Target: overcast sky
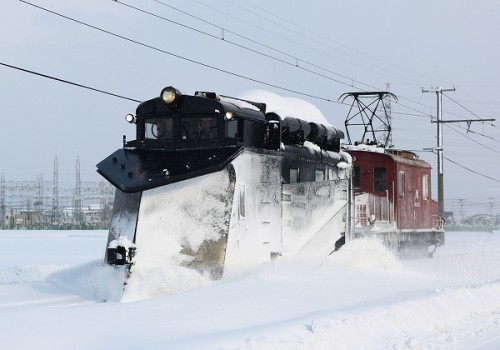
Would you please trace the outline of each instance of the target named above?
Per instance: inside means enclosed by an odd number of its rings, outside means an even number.
[[[391,91],[399,97],[399,103],[392,103],[393,141],[397,147],[418,150],[436,146],[436,125],[431,123],[430,115],[436,116],[436,94],[420,92],[422,87],[458,88],[443,97],[444,119],[499,118],[500,62],[499,21],[500,1],[435,1],[319,1],[297,2],[281,0],[270,1],[202,0],[125,0],[121,3],[110,0],[31,0],[34,4],[98,28],[92,28],[16,0],[3,0],[0,13],[0,62],[78,83],[141,101],[157,96],[163,87],[173,85],[185,93],[203,90],[234,96],[251,89],[269,90],[284,96],[301,97],[316,105],[331,123],[343,129],[348,106],[333,102],[344,92],[360,90],[384,90],[389,82]],[[33,180],[41,173],[46,181],[52,181],[54,156],[58,157],[60,183],[74,184],[76,157],[80,157],[82,181],[99,181],[94,165],[121,146],[123,134],[132,139],[135,130],[124,121],[124,114],[135,111],[137,103],[39,77],[0,65],[0,103],[1,111],[0,144],[0,171],[6,181]],[[446,209],[458,211],[458,198],[465,198],[470,204],[483,202],[487,213],[490,201],[495,202],[497,213],[500,201],[499,130],[488,123],[472,123],[468,134],[466,123],[445,125],[444,132],[445,178]],[[423,152],[420,156],[436,167],[436,155]],[[437,196],[434,173],[433,197]]]

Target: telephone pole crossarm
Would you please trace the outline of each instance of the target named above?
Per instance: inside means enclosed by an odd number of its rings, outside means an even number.
[[[468,120],[462,119],[458,119],[456,120],[446,120],[436,121],[432,120],[431,123],[454,123],[465,122],[469,124],[473,122],[493,122],[497,120],[495,119],[466,119]]]

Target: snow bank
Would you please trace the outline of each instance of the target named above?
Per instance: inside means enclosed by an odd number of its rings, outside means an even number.
[[[446,245],[438,249],[433,259],[399,260],[380,242],[367,239],[350,242],[330,257],[320,269],[313,270],[267,266],[248,275],[228,280],[224,279],[189,291],[153,298],[135,303],[102,303],[102,300],[114,300],[108,289],[112,283],[119,289],[124,270],[104,265],[98,261],[53,272],[45,281],[17,282],[11,277],[4,278],[0,284],[0,325],[6,337],[2,339],[2,347],[9,350],[46,349],[166,349],[321,349],[404,349],[408,350],[435,349],[499,349],[500,343],[500,235],[483,233],[448,233]],[[15,259],[19,252],[37,254],[41,250],[17,233],[14,237],[0,234],[0,246]],[[73,261],[74,257],[43,250],[48,256],[39,257],[45,263],[38,265],[40,273],[20,272],[24,280],[37,280],[50,270],[46,261],[56,262],[54,269],[63,269],[63,260]],[[170,272],[171,288],[188,287],[184,271],[156,271],[166,276]],[[77,250],[82,257],[93,260],[96,252],[101,254],[106,241],[103,236],[99,245]],[[66,239],[57,241],[61,252],[73,252],[74,238],[60,235]],[[16,270],[6,260],[2,272]],[[42,232],[37,232],[39,240],[50,236]]]
[[[99,302],[106,301],[119,301],[122,296],[122,292],[127,272],[126,266],[111,266],[106,264],[101,261],[95,261],[79,266],[65,269],[54,273],[47,277],[47,281],[52,284],[72,292],[86,299],[94,300]]]
[[[36,282],[43,281],[51,274],[57,271],[61,270],[65,268],[65,266],[51,265],[42,265],[20,266],[16,265],[11,267],[0,267],[0,284],[6,284],[19,283],[19,284]]]
[[[500,238],[500,234],[490,234],[485,232],[479,233],[472,233],[452,232],[446,234],[446,241],[445,245],[438,248],[432,259],[422,259],[405,262],[406,267],[414,271],[424,271],[428,277],[437,280],[446,280],[454,285],[462,285],[465,283],[487,283],[495,280],[500,277],[500,249],[498,245]],[[427,273],[426,271],[432,271],[432,274]]]
[[[397,271],[401,271],[403,268],[395,253],[387,247],[380,241],[375,239],[364,238],[362,239],[357,239],[346,243],[341,249],[330,256],[327,261],[323,264],[323,268],[352,268],[375,269]]]
[[[431,296],[387,306],[377,307],[369,311],[353,312],[324,312],[313,314],[302,320],[302,329],[295,326],[296,322],[280,327],[281,331],[274,330],[272,335],[265,335],[248,339],[236,349],[384,349],[457,349],[458,345],[468,336],[474,335],[475,330],[470,326],[476,322],[483,322],[485,318],[494,318],[498,324],[500,320],[500,283],[489,284],[470,288],[449,289],[442,291],[437,291]],[[459,329],[459,332],[449,333],[453,329]],[[485,330],[477,329],[479,333]]]
[[[159,296],[168,295],[184,292],[196,288],[207,286],[215,283],[210,277],[208,273],[201,273],[195,270],[175,265],[168,265],[145,270],[138,269],[134,271],[127,283],[122,301],[127,302],[137,301]]]

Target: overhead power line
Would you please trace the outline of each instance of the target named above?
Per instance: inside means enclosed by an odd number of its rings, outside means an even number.
[[[483,196],[480,196],[482,197],[473,197],[461,198],[463,197],[457,198],[450,198],[447,200],[460,200],[464,199],[469,200],[482,200],[487,197]],[[500,196],[498,195],[494,195],[492,196],[488,196],[487,198],[491,200],[496,199],[498,199],[500,202]]]
[[[449,157],[444,157],[446,160],[458,166],[475,174],[493,181],[496,182],[500,183],[500,180],[478,172],[463,165],[448,158]]]
[[[343,104],[337,100],[312,94],[298,90],[289,88],[268,82],[230,71],[214,66],[186,57],[177,54],[130,38],[110,31],[90,24],[71,17],[32,3],[25,0],[18,0],[23,3],[81,25],[115,37],[158,52],[172,56],[179,59],[230,75],[284,91],[332,103]],[[315,74],[323,76],[323,77],[340,83],[345,84],[333,78],[311,70],[307,70],[304,66],[299,68]],[[421,111],[398,102],[400,106],[407,108],[418,113],[424,113]],[[430,107],[425,105],[402,97],[399,98],[428,107]],[[377,89],[364,83],[361,84]],[[325,70],[327,69],[317,66],[320,68]],[[334,74],[339,74],[334,72],[330,72]],[[157,15],[151,14],[152,15],[158,17]]]
[[[301,29],[302,30],[296,33],[301,34],[304,32],[307,32],[326,41],[336,45],[341,46],[345,48],[350,51],[362,56],[364,56],[371,60],[375,60],[382,63],[392,67],[397,68],[401,70],[412,74],[421,76],[427,79],[434,79],[434,78],[422,76],[420,73],[415,72],[403,67],[397,66],[396,64],[386,61],[374,56],[365,53],[355,49],[347,45],[337,41],[333,40],[329,37],[311,30],[310,28],[300,25],[294,21],[289,20],[268,10],[258,6],[255,4],[247,0],[240,0],[253,8],[255,8],[266,14],[270,16],[278,19],[292,26],[292,27]],[[371,62],[367,61],[358,58],[352,55],[341,51],[328,45],[326,46],[340,52],[350,57],[357,59],[362,62],[366,63],[375,67],[378,67]],[[251,13],[252,12],[230,0],[226,0],[226,1]],[[413,80],[408,77],[403,77],[406,79]],[[385,69],[387,72],[393,72],[389,70]],[[381,69],[385,68],[380,67]]]
[[[285,18],[246,0],[240,1],[250,7],[248,8],[243,6],[239,3],[233,0],[224,0],[234,6],[274,25],[282,28],[292,33],[294,37],[299,36],[303,37],[309,41],[315,42],[322,46],[339,52],[364,63],[379,68],[404,79],[411,79],[410,77],[401,75],[388,69],[382,67],[378,67],[371,62],[361,59],[353,55],[344,52],[324,42],[326,41],[345,48],[355,53],[394,67],[412,74],[421,76],[422,78],[433,79],[416,72],[407,69],[403,67],[399,67],[393,63],[388,62],[354,49],[349,46],[333,40],[329,37],[313,31],[309,28],[300,25],[294,21],[291,21]],[[238,20],[245,23],[274,35],[281,37],[283,36],[256,25],[250,22],[234,16],[226,12],[221,11],[198,0],[191,0],[197,3],[218,12],[221,12]],[[425,107],[431,107],[422,103],[397,95],[401,100],[405,100]],[[265,18],[261,15],[255,12],[255,8],[269,17]],[[294,42],[307,48],[309,47],[285,37],[288,40]],[[454,115],[461,118],[461,116],[445,110],[447,114]],[[274,18],[287,24],[287,26],[276,22]],[[421,112],[399,103],[402,106],[421,113]],[[365,83],[356,81],[366,86],[373,87]],[[311,33],[315,38],[304,33]],[[316,51],[327,55],[329,54],[320,51]],[[153,0],[153,1],[161,3],[159,0]],[[320,42],[317,38],[324,40]],[[352,61],[347,62],[352,64]],[[426,115],[427,113],[422,113]]]
[[[182,27],[210,37],[216,39],[221,40],[225,43],[234,45],[238,47],[277,61],[284,64],[297,68],[304,71],[338,83],[364,91],[367,91],[359,86],[355,86],[354,83],[360,84],[375,90],[379,90],[379,88],[339,73],[280,50],[273,48],[258,41],[242,35],[182,10],[158,0],[152,0],[155,2],[173,10],[210,25],[224,32],[230,33],[238,37],[295,60],[295,62],[290,62],[263,52],[248,47],[230,40],[222,34],[221,37],[170,19],[117,0],[112,1],[129,8]],[[299,64],[302,63],[348,80],[351,82],[349,83],[344,82],[327,75],[318,72],[304,67],[305,66]],[[394,102],[400,106],[421,114],[426,114],[421,111],[397,101]],[[425,107],[430,108],[428,105],[400,96],[400,99]],[[266,30],[246,21],[245,23],[266,31]],[[214,9],[206,4],[199,3],[209,8]],[[277,36],[290,40],[286,37],[279,35]],[[225,13],[229,16],[231,14]],[[272,34],[277,34],[270,32]]]
[[[59,78],[38,72],[19,67],[4,63],[5,62],[0,62],[0,65],[27,73],[35,75],[60,82],[71,85],[90,90],[104,94],[127,100],[135,102],[140,103],[141,101],[131,98],[113,93],[103,90],[92,87],[67,80]]]
[[[315,99],[333,103],[342,104],[342,103],[332,99],[289,88],[240,74],[196,60],[150,45],[110,31],[87,23],[51,10],[24,0],[18,0],[21,2],[65,19],[69,20],[73,22],[109,35],[140,46],[151,49],[164,54],[195,64],[233,76],[260,84],[275,88],[281,90],[312,98]]]
[[[367,91],[354,83],[363,85],[371,89],[379,90],[379,88],[361,81],[334,71],[294,55],[262,43],[262,42],[243,35],[185,11],[159,0],[151,0],[163,6],[216,28],[221,31],[221,37],[173,20],[125,3],[121,1],[112,0],[117,3],[143,13],[196,32],[238,47],[277,61],[284,64],[295,67],[307,72],[336,82],[340,84],[358,89],[361,91]],[[278,57],[248,47],[230,40],[224,34],[229,33],[235,36],[285,56],[293,60],[293,62],[287,61]],[[273,32],[237,17],[233,16],[229,13],[218,10],[208,5],[197,0],[192,0],[208,8],[222,13],[268,33],[272,34],[290,41],[309,49],[313,48]],[[347,83],[305,67],[301,64],[304,64],[347,80],[351,83]],[[397,101],[393,101],[397,104],[412,111],[417,112],[419,116],[428,114]],[[428,108],[432,107],[411,99],[399,96],[400,99]],[[295,31],[284,26],[280,26],[285,29],[310,39],[301,32]],[[233,5],[249,12],[254,15],[258,15],[239,5],[229,1]],[[328,48],[335,49],[330,46],[319,42],[318,43]],[[290,22],[278,16],[270,14],[288,23]],[[320,35],[305,29],[307,31],[319,36]],[[329,55],[321,51],[318,53]],[[387,70],[389,73],[396,74],[396,73]],[[261,7],[260,10],[266,12]],[[328,56],[336,58],[330,55]]]
[[[231,75],[281,90],[290,92],[320,100],[342,104],[333,99],[315,95],[305,92],[281,86],[236,73],[179,55],[138,41],[89,24],[71,17],[64,15],[24,0],[18,0],[21,2],[47,12],[93,29],[150,49],[196,64]],[[119,2],[119,3],[156,17],[163,19],[182,26],[186,28],[218,38],[219,37],[213,35],[171,20],[162,17],[135,7]],[[308,64],[331,73],[364,85],[369,87],[376,88],[360,81],[356,81],[348,77],[309,62],[300,59],[300,62]],[[356,87],[328,76],[300,66],[299,68],[304,70],[310,73],[318,75],[345,85]],[[262,54],[269,58],[280,60],[281,59],[249,48],[237,43],[231,42],[226,39],[224,41],[243,48],[251,50],[257,53]],[[415,112],[419,115],[428,115],[426,113],[397,101],[400,106]],[[407,98],[400,96],[400,99],[415,103],[430,108],[429,106]],[[187,12],[179,10],[158,0],[152,0],[183,13],[189,15]],[[225,29],[217,25],[194,16],[190,15],[192,17],[221,29]],[[230,32],[244,39],[257,43],[258,42],[250,38],[242,36],[234,32]],[[275,51],[293,58],[294,56],[278,50]],[[289,62],[282,60],[285,63],[290,64]],[[363,91],[364,90],[358,87],[357,88]]]
[[[479,117],[476,113],[475,113],[458,102],[454,100],[454,99],[447,95],[448,94],[443,93],[443,95],[456,104],[467,111],[468,112],[472,114],[477,118],[481,120],[486,118]],[[494,126],[494,124],[490,124],[493,126]],[[486,119],[485,121],[487,121]]]
[[[261,27],[251,22],[241,18],[235,16],[229,13],[222,10],[216,9],[213,7],[198,0],[192,0],[199,4],[219,13],[235,19],[240,22],[263,31],[279,38],[300,46],[310,51],[315,52],[328,57],[356,66],[360,68],[366,69],[366,67],[356,64],[351,61],[345,60],[341,58],[332,55],[324,51],[318,49],[314,47],[300,42],[283,35],[274,32]],[[380,71],[376,73],[381,74]],[[366,84],[359,82],[364,85]],[[157,0],[152,0],[157,2]]]
[[[495,137],[489,136],[485,134],[475,131],[470,129],[470,127],[465,128],[459,125],[453,125],[455,126],[466,131],[468,134],[472,134],[477,135],[490,140],[497,142],[499,142]],[[463,135],[465,135],[464,133]]]
[[[483,144],[464,134],[455,129],[450,125],[444,124],[447,126],[452,130],[457,133],[468,139],[477,144],[498,154],[500,154],[500,151],[498,150]]]
[[[245,36],[241,35],[195,16],[189,14],[174,7],[157,0],[152,0],[158,3],[181,12],[215,27],[222,31],[222,35],[218,36],[207,32],[184,24],[131,5],[117,0],[112,1],[116,3],[134,10],[154,17],[196,32],[224,42],[254,53],[261,55],[265,57],[310,73],[336,82],[348,86],[352,86],[352,84],[347,83],[304,67],[298,64],[301,62],[323,70],[336,75],[347,80],[361,84],[367,85],[336,72],[323,68],[314,64],[298,58],[283,51],[276,49]],[[287,61],[278,57],[266,53],[243,45],[229,39],[223,34],[226,32],[234,35],[270,50],[274,51],[294,60],[294,62]]]
[[[405,77],[404,77],[393,71],[376,65],[372,62],[366,61],[348,53],[343,52],[340,50],[317,39],[306,34],[310,30],[297,30],[294,28],[302,28],[294,23],[293,29],[291,28],[264,17],[256,13],[253,8],[257,8],[266,13],[271,13],[258,7],[253,4],[251,5],[252,10],[249,9],[233,1],[225,0],[227,2],[236,7],[274,25],[282,28],[292,33],[294,37],[300,36],[306,39],[308,43],[315,43],[320,45],[325,48],[339,52],[344,55],[348,56],[348,60],[332,55],[325,51],[320,50],[314,47],[301,42],[268,30],[257,25],[256,24],[230,14],[221,10],[214,9],[214,8],[197,0],[193,0],[196,2],[214,10],[215,11],[223,13],[236,19],[241,22],[245,23],[275,36],[283,38],[288,41],[331,58],[335,59],[360,68],[379,74],[387,74],[381,72],[381,71],[388,72],[408,82],[417,86],[422,84]],[[358,60],[364,64],[374,67],[380,71],[376,71],[359,64],[354,63],[352,59]],[[280,20],[287,22],[286,20],[282,19]]]

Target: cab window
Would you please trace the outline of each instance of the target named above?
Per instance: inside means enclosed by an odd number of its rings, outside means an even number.
[[[234,120],[231,120],[226,123],[227,127],[227,136],[225,136],[229,139],[236,141],[238,132],[238,120],[232,119]]]
[[[325,180],[324,175],[324,171],[320,170],[316,170],[315,173],[315,181],[320,182],[320,181],[324,181]]]
[[[158,139],[165,140],[172,140],[174,136],[173,129],[173,118],[163,118],[161,119],[149,119],[145,121],[145,139],[150,139],[154,140]]]
[[[429,198],[429,176],[427,175],[423,175],[422,182],[422,192],[423,200],[428,200]]]
[[[289,174],[289,179],[290,179],[289,183],[296,183],[300,182],[299,173],[299,169],[297,168],[291,168]]]
[[[359,166],[355,166],[354,168],[353,179],[353,185],[354,187],[359,188],[361,184],[361,180],[360,175],[361,175],[360,171],[360,167]]]
[[[377,192],[385,192],[387,188],[386,183],[386,168],[384,167],[375,167],[374,170],[374,191]]]
[[[217,139],[217,125],[215,116],[183,116],[180,121],[181,129],[181,139],[185,141],[197,140],[213,140]]]

